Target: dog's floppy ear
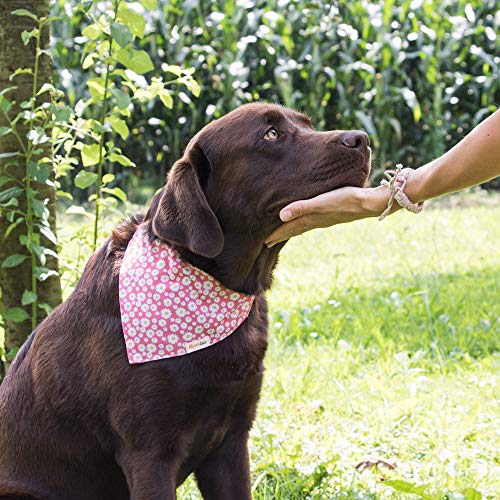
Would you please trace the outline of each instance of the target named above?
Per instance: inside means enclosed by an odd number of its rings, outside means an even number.
[[[160,194],[157,208],[151,207],[154,212],[152,220],[153,233],[160,238],[189,249],[193,253],[209,258],[213,258],[221,252],[224,242],[222,229],[213,211],[209,205],[201,186],[202,179],[206,179],[209,173],[210,165],[202,150],[195,144],[184,157],[175,163],[168,177],[167,183]]]

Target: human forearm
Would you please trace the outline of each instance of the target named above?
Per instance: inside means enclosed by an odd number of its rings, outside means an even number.
[[[480,184],[500,175],[500,109],[480,124],[461,141],[450,150],[442,156],[415,171],[408,180],[405,191],[409,198],[415,203]]]

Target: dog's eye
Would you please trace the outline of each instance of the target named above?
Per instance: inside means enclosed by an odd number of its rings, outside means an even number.
[[[279,134],[277,130],[273,128],[270,128],[266,133],[263,138],[267,140],[271,140],[271,141],[275,140],[279,138]]]

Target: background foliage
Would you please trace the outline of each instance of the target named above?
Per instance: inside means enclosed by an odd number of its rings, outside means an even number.
[[[54,0],[51,43],[55,66],[55,83],[43,92],[51,95],[50,114],[32,117],[29,141],[52,139],[59,203],[69,209],[58,229],[63,295],[69,295],[96,243],[123,214],[122,201],[146,202],[191,136],[207,122],[246,102],[259,99],[281,102],[309,113],[318,129],[363,128],[370,134],[375,151],[375,178],[386,165],[399,161],[418,167],[450,147],[499,104],[500,17],[495,0],[432,0],[329,2],[298,0],[171,0]],[[494,424],[498,409],[499,290],[497,233],[498,195],[482,196],[477,206],[450,211],[444,207],[406,224],[408,214],[398,214],[384,225],[386,233],[369,221],[308,235],[286,247],[270,298],[272,326],[266,388],[252,442],[253,487],[255,498],[401,498],[401,492],[413,492],[424,498],[480,498],[493,498],[498,488],[498,438]],[[400,467],[396,472],[379,471],[358,476],[352,467],[364,454],[396,457]],[[29,181],[46,177],[41,159],[23,178],[27,185],[18,196],[29,194]],[[181,490],[181,498],[198,498],[191,482]],[[20,305],[36,307],[34,290]],[[143,209],[129,203],[124,208],[129,212]],[[27,45],[37,33],[25,35]]]
[[[368,132],[375,147],[376,178],[385,165],[401,161],[415,168],[444,152],[500,103],[500,53],[498,37],[500,16],[496,0],[431,0],[332,2],[313,0],[215,0],[204,2],[193,0],[159,0],[155,9],[148,12],[140,2],[129,3],[146,19],[145,35],[138,45],[151,56],[157,71],[171,64],[195,68],[195,77],[203,89],[198,99],[179,88],[171,110],[166,111],[159,100],[134,105],[129,124],[132,134],[122,148],[138,167],[132,171],[116,166],[117,180],[123,190],[130,191],[133,201],[141,202],[161,183],[165,173],[181,152],[188,139],[207,122],[248,101],[259,99],[274,101],[306,111],[319,129],[362,128]],[[61,18],[53,27],[57,86],[65,91],[72,105],[86,96],[88,72],[81,69],[83,32],[87,22],[75,7],[78,2],[57,0],[53,13]],[[139,77],[135,84],[146,86],[145,81]]]

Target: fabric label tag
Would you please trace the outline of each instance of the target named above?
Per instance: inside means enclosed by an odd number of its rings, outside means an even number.
[[[185,343],[185,348],[188,353],[201,349],[208,345],[210,342],[210,338],[206,337],[187,343]]]

